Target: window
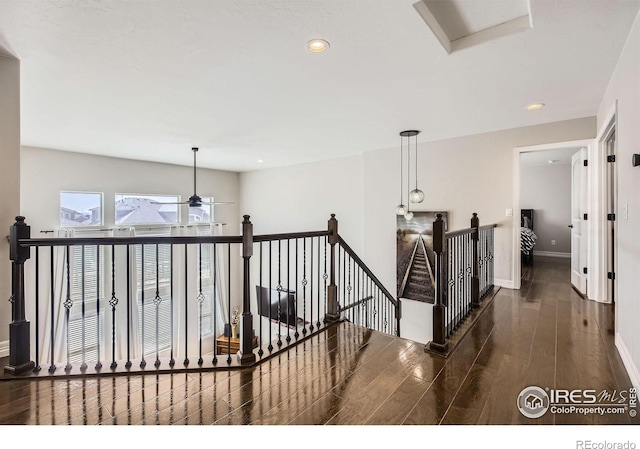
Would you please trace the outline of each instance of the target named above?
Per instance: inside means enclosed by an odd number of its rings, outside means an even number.
[[[212,209],[213,209],[211,204],[203,204],[199,207],[188,207],[188,223],[213,222],[213,216]],[[202,201],[206,203],[212,203],[214,198],[210,197],[202,197]]]
[[[179,196],[171,195],[147,195],[115,194],[115,224],[149,224],[170,223],[174,224],[179,222]]]
[[[65,227],[90,226],[101,226],[103,223],[102,208],[102,193],[78,192],[60,192],[60,225]]]

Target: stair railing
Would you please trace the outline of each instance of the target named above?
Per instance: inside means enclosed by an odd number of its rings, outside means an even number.
[[[12,263],[12,321],[10,325],[10,353],[5,372],[16,374],[33,371],[36,376],[64,376],[94,374],[156,373],[247,366],[260,362],[324,330],[340,320],[348,320],[365,327],[399,336],[401,306],[338,233],[338,222],[332,213],[326,230],[284,234],[254,235],[249,215],[243,217],[241,236],[167,236],[42,238],[32,239],[24,217],[18,217],[10,230],[10,256]],[[32,265],[26,277],[25,263],[33,257]],[[235,266],[242,266],[238,276],[232,271]],[[31,310],[33,327],[27,316],[27,310]],[[225,325],[217,323],[222,315]]]
[[[449,350],[449,339],[475,308],[480,307],[483,299],[494,289],[494,270],[493,265],[494,255],[494,229],[497,225],[493,224],[480,227],[477,214],[473,213],[470,228],[454,231],[446,232],[442,214],[438,214],[433,224],[433,248],[435,255],[435,299],[433,311],[433,339],[427,344],[427,348],[436,352],[445,353]]]

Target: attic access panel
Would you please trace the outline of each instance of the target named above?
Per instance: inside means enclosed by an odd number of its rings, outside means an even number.
[[[493,0],[489,1],[467,0],[421,0],[413,5],[416,10],[435,35],[445,50],[449,53],[483,43],[532,28],[532,20],[530,6],[530,0]]]

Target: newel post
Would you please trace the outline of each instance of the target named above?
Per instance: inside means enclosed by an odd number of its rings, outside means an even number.
[[[10,227],[10,259],[12,263],[12,292],[10,300],[12,307],[12,319],[9,330],[9,364],[5,368],[6,372],[17,374],[34,368],[34,362],[30,360],[30,323],[26,320],[25,309],[24,278],[24,262],[30,258],[30,247],[19,247],[19,239],[30,239],[30,227],[25,222],[25,217],[17,216],[15,224]]]
[[[479,220],[477,213],[473,213],[471,220],[471,227],[475,230],[472,235],[472,282],[471,287],[472,307],[478,307],[480,304],[480,291],[478,247],[479,241]]]
[[[436,219],[433,224],[433,248],[435,255],[435,271],[434,275],[435,285],[435,303],[433,309],[433,340],[427,344],[427,349],[442,352],[446,352],[448,348],[448,343],[446,340],[446,308],[444,304],[444,291],[445,287],[444,270],[445,238],[445,233],[444,222],[442,219],[442,214],[437,214]]]
[[[337,321],[340,316],[338,300],[338,289],[336,283],[336,272],[335,249],[338,242],[338,222],[335,217],[335,214],[331,214],[331,217],[328,221],[328,229],[329,233],[328,238],[328,242],[330,246],[330,261],[329,284],[327,287],[327,312],[325,318],[327,322]]]
[[[242,235],[243,279],[243,305],[240,323],[240,349],[237,355],[238,359],[241,364],[250,364],[255,362],[256,357],[253,351],[253,318],[250,305],[250,259],[253,253],[253,228],[248,215],[244,215],[242,225]]]

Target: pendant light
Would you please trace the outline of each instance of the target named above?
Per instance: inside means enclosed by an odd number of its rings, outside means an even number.
[[[401,157],[401,203],[396,209],[396,214],[404,216],[406,220],[411,220],[414,215],[410,208],[410,203],[418,203],[424,201],[424,194],[417,186],[417,135],[421,132],[417,130],[408,130],[400,132],[401,140],[401,145],[400,149]],[[405,137],[407,141],[407,206],[405,207],[402,202],[402,193],[403,189],[402,174],[402,158],[404,146],[403,144]],[[410,143],[410,138],[416,136],[415,144],[416,162],[416,184],[415,189],[409,192],[410,186],[410,179],[411,167],[410,156],[411,152]]]
[[[396,214],[399,216],[403,216],[407,213],[408,209],[403,203],[403,175],[402,177],[403,171],[403,140],[401,134],[400,159],[400,202],[396,209]]]
[[[415,145],[415,189],[410,192],[409,197],[410,202],[415,203],[420,203],[424,201],[425,195],[423,191],[418,188],[418,161],[417,154],[418,156],[417,145],[417,134],[421,131],[415,131]]]

